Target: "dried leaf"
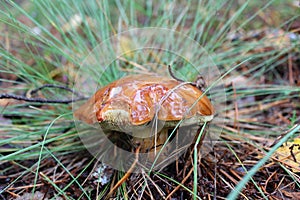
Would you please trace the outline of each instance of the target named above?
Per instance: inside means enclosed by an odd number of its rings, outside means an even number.
[[[284,145],[277,149],[276,153],[274,155],[276,159],[277,160],[283,164],[289,167],[290,167],[293,172],[300,172],[300,138],[295,138],[294,141],[285,143]]]

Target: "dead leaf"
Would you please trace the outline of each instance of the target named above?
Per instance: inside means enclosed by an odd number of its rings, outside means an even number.
[[[300,138],[295,138],[294,141],[285,143],[284,145],[277,149],[277,150],[274,156],[276,160],[289,167],[294,172],[300,172]]]

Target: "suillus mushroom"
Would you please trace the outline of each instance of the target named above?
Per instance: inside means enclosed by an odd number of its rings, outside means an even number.
[[[168,77],[152,75],[131,75],[122,78],[107,85],[98,90],[89,100],[76,110],[74,114],[75,118],[88,124],[99,124],[105,133],[109,133],[113,132],[130,134],[132,145],[140,144],[140,152],[145,153],[159,149],[167,139],[169,130],[173,130],[180,120],[184,119],[184,125],[199,125],[212,120],[214,111],[211,103],[207,96],[198,88],[196,84],[190,84]]]

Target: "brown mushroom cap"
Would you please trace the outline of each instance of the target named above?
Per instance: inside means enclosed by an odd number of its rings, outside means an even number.
[[[196,103],[195,103],[202,94],[202,91],[196,87],[189,84],[182,84],[182,82],[166,77],[159,76],[139,75],[130,75],[113,82],[97,91],[93,96],[74,113],[75,117],[76,118],[89,124],[92,124],[97,122],[101,123],[122,125],[126,124],[131,126],[142,125],[151,121],[155,117],[156,111],[159,120],[167,122],[172,122],[181,120],[183,117],[187,118],[194,118],[195,117],[201,121],[210,121],[213,117],[213,107],[209,99],[205,95]]]

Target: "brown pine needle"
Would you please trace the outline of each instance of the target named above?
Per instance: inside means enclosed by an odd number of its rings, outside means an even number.
[[[185,177],[182,181],[180,185],[179,185],[175,188],[174,189],[170,194],[169,192],[169,195],[165,198],[167,199],[171,198],[171,197],[181,186],[182,185],[185,183],[188,178],[190,178],[190,177],[192,173],[194,168],[191,168],[187,175]]]
[[[135,159],[134,161],[129,169],[122,178],[118,181],[107,195],[105,199],[109,199],[118,187],[119,187],[128,179],[135,167],[138,161],[138,155],[140,148],[139,146],[136,150],[135,154],[136,156],[135,155]]]

